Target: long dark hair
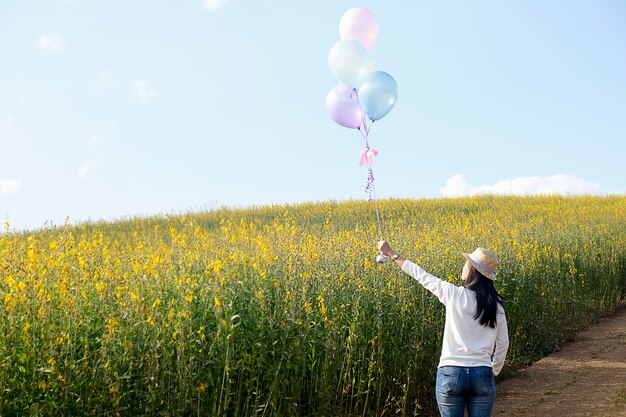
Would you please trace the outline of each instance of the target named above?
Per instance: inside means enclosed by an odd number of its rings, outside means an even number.
[[[466,283],[466,287],[474,291],[477,299],[477,311],[473,318],[479,320],[481,325],[495,328],[497,324],[497,315],[498,303],[504,307],[504,299],[496,290],[492,280],[486,277],[471,264],[469,266],[470,270]]]

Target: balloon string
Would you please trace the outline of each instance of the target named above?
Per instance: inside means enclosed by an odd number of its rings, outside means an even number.
[[[382,226],[376,195],[375,191],[373,171],[372,170],[371,165],[368,164],[368,184],[366,188],[367,190],[369,187],[369,201],[374,201],[378,228],[379,236],[384,236],[384,232]]]
[[[368,170],[367,181],[364,191],[368,193],[368,201],[374,201],[377,220],[377,224],[378,228],[379,236],[384,236],[381,219],[376,196],[374,184],[374,177],[371,162],[368,160],[366,160],[366,165]],[[366,151],[370,149],[368,141],[369,132],[371,127],[371,124],[368,128],[366,118],[364,113],[363,116],[363,130],[359,127],[358,129],[361,133],[365,141]]]
[[[364,112],[363,111],[361,115],[362,119],[362,121],[363,131],[359,126],[359,130],[365,139],[366,147],[369,148],[368,139],[369,132],[372,125],[368,126],[367,124],[367,120],[366,116]]]

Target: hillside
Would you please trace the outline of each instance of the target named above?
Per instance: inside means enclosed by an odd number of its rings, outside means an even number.
[[[432,392],[444,314],[440,303],[392,265],[375,263],[375,245],[380,235],[372,203],[359,201],[314,203],[198,213],[56,227],[29,233],[4,233],[0,239],[0,415],[20,415],[37,412],[46,415],[188,415],[240,416],[400,415],[427,414],[435,407]],[[453,199],[379,201],[384,235],[402,254],[443,279],[458,283],[463,260],[461,254],[481,245],[493,249],[501,260],[496,286],[505,298],[511,343],[504,377],[553,351],[596,317],[607,314],[622,306],[626,288],[626,196],[596,197],[484,197]]]

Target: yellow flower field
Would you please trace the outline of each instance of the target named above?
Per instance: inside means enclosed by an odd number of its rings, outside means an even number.
[[[391,264],[376,265],[377,224],[372,202],[315,203],[232,210],[56,227],[29,233],[12,233],[9,224],[0,236],[0,415],[255,416],[420,415],[432,411],[434,378],[443,324],[443,309],[436,299]],[[626,289],[626,196],[594,197],[483,197],[452,199],[379,201],[385,237],[405,256],[441,278],[459,283],[463,253],[482,245],[495,251],[502,261],[496,286],[506,299],[511,345],[504,374],[554,350],[578,329],[624,304]]]

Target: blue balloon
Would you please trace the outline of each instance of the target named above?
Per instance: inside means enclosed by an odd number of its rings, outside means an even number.
[[[365,76],[358,89],[358,98],[369,119],[373,121],[379,120],[387,114],[394,106],[397,100],[398,88],[394,78],[388,73],[381,71],[373,71]]]

